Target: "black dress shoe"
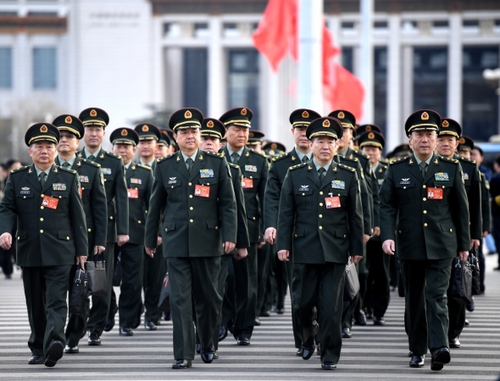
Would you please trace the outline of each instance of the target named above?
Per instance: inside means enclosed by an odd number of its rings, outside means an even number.
[[[451,339],[449,341],[450,348],[460,348],[461,344],[458,337]]]
[[[228,330],[226,326],[225,325],[221,325],[219,330],[219,334],[218,341],[220,342],[224,340],[227,336],[228,334]]]
[[[77,346],[66,345],[64,352],[70,354],[72,354],[79,353],[79,347]]]
[[[374,316],[373,319],[373,324],[377,326],[381,326],[385,325],[385,320],[382,318],[381,318]]]
[[[285,309],[283,308],[276,308],[275,312],[278,314],[284,314]]]
[[[261,325],[261,321],[257,318],[255,318],[254,324],[255,326],[259,326]]]
[[[443,347],[441,348],[436,350],[432,352],[431,369],[431,370],[436,371],[440,371],[443,367],[444,365],[449,363],[451,359],[450,353],[448,348],[447,347]]]
[[[176,360],[176,362],[172,365],[172,369],[183,369],[190,368],[192,365],[192,360],[180,359],[182,360]]]
[[[34,355],[29,359],[28,364],[33,365],[43,364],[45,361],[45,359],[43,355]]]
[[[270,311],[266,310],[262,310],[259,315],[259,316],[264,317],[270,317],[271,315]]]
[[[297,349],[296,354],[298,356],[302,356],[302,348],[298,348],[300,349]]]
[[[107,332],[111,331],[113,328],[115,324],[115,320],[114,317],[111,319],[107,319],[106,324],[104,328],[104,331]]]
[[[332,370],[336,369],[337,365],[332,362],[326,361],[325,362],[321,364],[322,369],[325,370]]]
[[[131,328],[127,327],[120,327],[119,331],[119,335],[122,336],[133,336],[133,332]]]
[[[97,346],[101,345],[101,341],[100,337],[96,334],[92,333],[90,333],[88,339],[88,345],[93,346]]]
[[[361,311],[355,316],[354,320],[356,325],[365,326],[366,324],[366,317],[364,312],[362,311]]]
[[[301,352],[302,359],[307,360],[313,355],[315,349],[314,345],[313,347],[302,346],[302,354]]]
[[[47,351],[47,352],[44,364],[48,367],[54,367],[59,359],[62,358],[63,354],[64,347],[61,341],[56,340],[51,343]]]
[[[201,351],[201,358],[204,363],[212,363],[212,362],[214,358],[214,350],[213,348],[211,349]]]
[[[425,355],[421,356],[417,355],[413,355],[411,359],[409,365],[410,367],[415,368],[421,367],[424,366],[425,359]]]
[[[352,332],[351,334],[350,328],[346,327],[344,328],[342,328],[342,338],[351,338],[352,336]]]
[[[200,354],[201,352],[201,343],[197,342],[195,344],[195,350],[197,354]]]
[[[145,321],[145,329],[148,331],[153,331],[157,330],[157,328],[155,324],[151,321],[147,321],[146,323]]]
[[[251,345],[250,344],[250,340],[247,338],[245,338],[241,337],[237,339],[237,344],[243,346]]]

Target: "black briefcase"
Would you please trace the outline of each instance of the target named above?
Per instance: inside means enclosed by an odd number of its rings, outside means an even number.
[[[86,303],[88,296],[88,276],[87,272],[79,268],[76,271],[69,298],[69,312],[72,314],[81,315],[85,315],[85,309]]]
[[[454,257],[452,264],[452,269],[450,281],[450,288],[449,295],[454,299],[461,305],[468,305],[472,303],[472,270],[471,265],[469,261],[462,262],[459,257]]]
[[[475,254],[475,249],[473,249],[470,253],[468,259],[469,262],[471,266],[472,274],[472,295],[478,295],[481,293],[480,280],[480,268],[478,260]]]
[[[168,314],[170,311],[169,292],[170,294],[169,285],[169,276],[167,271],[162,284],[162,287],[158,304],[158,308],[159,310]]]
[[[360,286],[358,274],[356,267],[356,265],[352,262],[350,257],[347,266],[346,264],[345,277],[344,292],[343,301],[350,301],[354,300],[360,289]]]

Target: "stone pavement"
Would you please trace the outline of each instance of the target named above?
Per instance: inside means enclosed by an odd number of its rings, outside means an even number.
[[[341,358],[336,371],[321,371],[319,357],[315,355],[307,362],[295,355],[291,333],[289,300],[284,315],[273,314],[267,318],[261,318],[262,325],[256,328],[249,347],[239,347],[230,336],[220,343],[220,359],[211,364],[204,364],[198,356],[193,363],[193,368],[185,370],[172,370],[172,331],[171,322],[163,321],[156,332],[145,331],[142,325],[134,331],[134,337],[119,337],[117,326],[110,332],[103,334],[101,347],[90,347],[86,345],[86,337],[82,341],[79,354],[64,356],[54,368],[27,364],[30,354],[27,344],[29,330],[20,272],[15,273],[12,280],[6,280],[0,274],[0,380],[92,380],[306,380],[335,379],[352,381],[357,380],[497,380],[500,374],[500,272],[492,270],[496,263],[496,256],[487,256],[486,295],[476,297],[476,310],[466,315],[470,323],[460,338],[463,346],[459,349],[452,349],[452,362],[440,372],[431,372],[429,354],[424,368],[409,369],[408,347],[403,324],[404,299],[398,297],[396,292],[391,293],[392,300],[385,318],[387,324],[383,327],[373,326],[370,321],[366,327],[353,326],[353,338],[344,340]]]

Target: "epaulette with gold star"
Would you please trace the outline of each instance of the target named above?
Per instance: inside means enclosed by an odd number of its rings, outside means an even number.
[[[24,171],[30,168],[29,166],[23,166],[21,167],[20,167],[16,169],[13,169],[9,172],[12,174]]]
[[[220,153],[208,151],[203,151],[208,155],[214,157],[216,157],[220,159],[224,157],[224,155]]]
[[[159,163],[172,158],[174,157],[176,153],[172,153],[170,154],[169,154],[163,157],[157,159],[157,163]]]
[[[288,153],[284,153],[280,155],[272,158],[272,162],[275,162],[283,159],[287,157],[288,157]]]
[[[290,167],[289,170],[294,170],[298,168],[304,167],[308,164],[306,163],[301,163]]]
[[[261,152],[255,151],[254,149],[250,149],[249,151],[259,155],[267,159],[267,158],[266,154],[265,154]]]
[[[73,174],[77,174],[77,171],[72,169],[68,167],[57,166],[54,170],[54,172],[57,172],[57,170],[62,170]]]
[[[389,165],[392,165],[405,162],[406,161],[411,157],[409,156],[405,156],[407,157],[396,158],[398,159],[392,159],[389,161]]]
[[[113,153],[113,152],[103,150],[105,151],[103,151],[104,153],[99,154],[100,158],[104,158],[104,154],[105,155],[109,157],[111,157],[115,159],[121,159],[121,156]]]
[[[340,164],[339,162],[338,167],[351,172],[355,172],[357,170],[354,168],[341,163]]]
[[[87,165],[92,166],[98,168],[102,167],[101,166],[99,163],[89,160],[82,158],[81,157],[81,162],[80,160],[77,164],[77,166],[80,166],[82,162],[83,163]]]
[[[381,157],[383,158],[380,158],[379,162],[385,165],[388,165],[389,164],[389,160],[385,158]]]
[[[150,171],[153,169],[151,167],[147,165],[141,164],[137,163],[139,164],[136,164],[136,166],[147,170]]]
[[[461,161],[470,163],[475,164],[476,164],[476,161],[471,159],[466,158],[462,156],[458,156],[458,159]]]
[[[440,160],[441,159],[443,161],[449,162],[457,164],[459,163],[459,160],[452,158],[447,158],[442,156],[438,156]]]
[[[234,168],[236,169],[240,169],[239,165],[232,163],[233,162],[228,162],[229,166]]]

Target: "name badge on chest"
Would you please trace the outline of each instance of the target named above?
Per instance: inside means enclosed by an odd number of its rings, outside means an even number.
[[[135,199],[139,198],[138,197],[138,188],[128,188],[127,190],[128,194],[128,198]]]
[[[198,197],[202,197],[207,198],[210,196],[210,186],[198,184],[196,184],[195,187],[194,195]]]
[[[427,190],[427,199],[432,200],[442,200],[443,198],[443,189],[441,188],[429,187]]]
[[[44,195],[41,205],[44,207],[48,207],[47,208],[56,210],[58,205],[59,200],[58,198],[46,195]]]
[[[325,198],[325,205],[326,209],[330,209],[339,208],[341,207],[340,198],[339,196],[331,196]]]
[[[251,178],[247,178],[243,177],[242,182],[242,186],[244,189],[248,189],[253,188],[253,179]]]

